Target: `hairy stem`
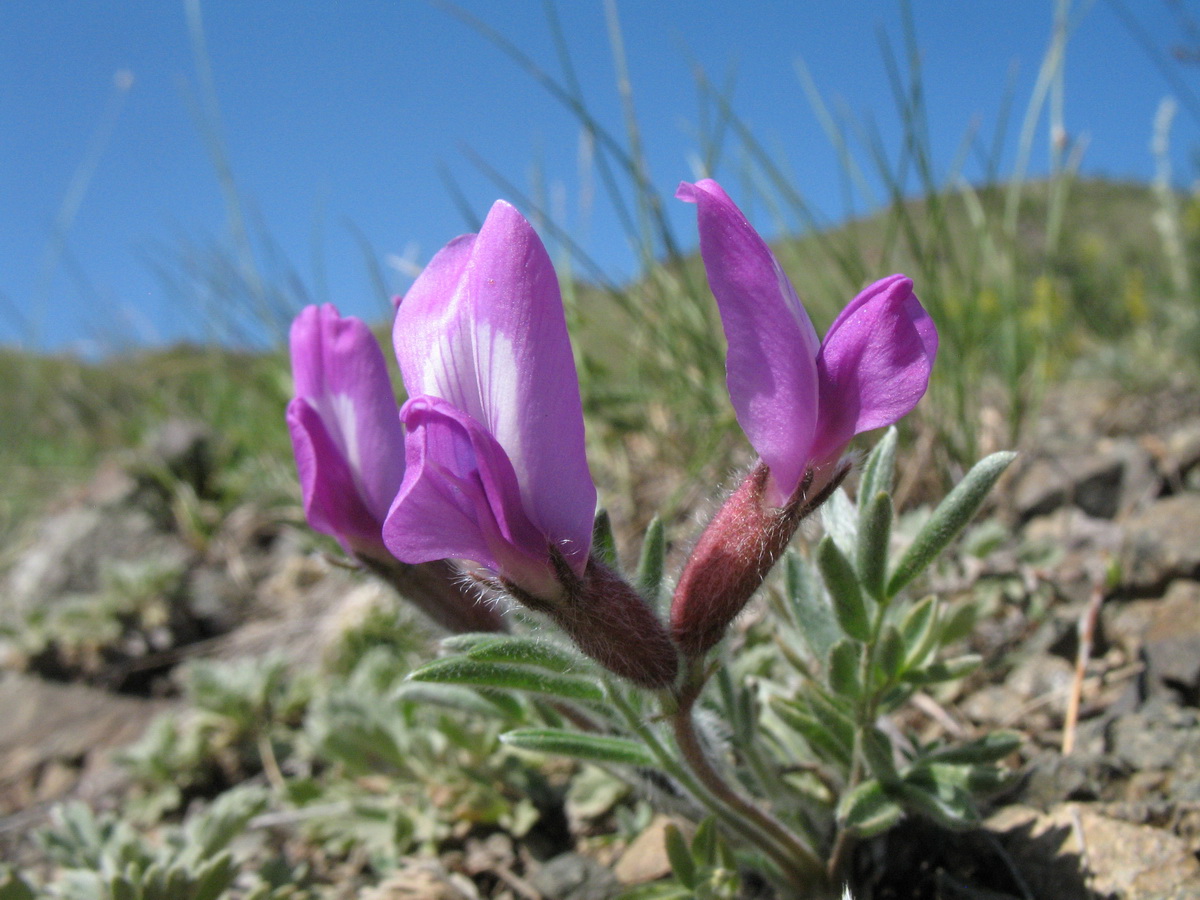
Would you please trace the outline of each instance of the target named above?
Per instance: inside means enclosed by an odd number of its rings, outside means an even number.
[[[870,680],[873,669],[875,653],[886,618],[886,612],[892,598],[885,595],[876,606],[869,638],[863,649],[859,673],[859,683],[863,686],[861,698],[856,705],[856,725],[851,763],[845,793],[849,793],[862,781],[865,771],[865,763],[862,746],[864,730],[872,725],[877,715],[879,699],[888,684],[873,689]],[[848,830],[839,825],[827,866],[827,875],[832,882],[839,880],[856,842]]]
[[[770,840],[761,847],[792,880],[794,884],[811,889],[825,881],[824,868],[814,852],[784,825],[732,787],[713,765],[703,747],[695,727],[693,712],[703,681],[694,679],[685,685],[677,697],[678,708],[671,717],[677,746],[684,761],[703,786],[725,807]]]
[[[779,867],[791,890],[806,890],[814,884],[812,876],[799,870],[783,848],[776,843],[772,836],[728,807],[689,771],[688,767],[680,763],[638,713],[631,708],[619,688],[609,685],[609,695],[631,729],[648,747],[661,768],[672,777],[727,827],[738,835],[752,847],[760,849]]]

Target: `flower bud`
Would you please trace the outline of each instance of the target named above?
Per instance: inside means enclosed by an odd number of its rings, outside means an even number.
[[[559,566],[567,592],[561,601],[550,604],[525,595],[510,584],[506,586],[516,599],[546,615],[575,643],[579,650],[616,674],[642,687],[656,689],[668,687],[675,681],[679,666],[678,653],[665,627],[642,597],[618,574],[606,566],[593,555],[589,558],[583,578],[572,579],[564,563]]]
[[[808,470],[793,495],[782,508],[766,502],[772,485],[769,467],[759,462],[710,521],[685,565],[674,594],[670,618],[672,638],[688,659],[700,658],[721,640],[731,621],[739,614],[784,551],[802,520],[828,498],[846,476],[850,465],[838,462]]]

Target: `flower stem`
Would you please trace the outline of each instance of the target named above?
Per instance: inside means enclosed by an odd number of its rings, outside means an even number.
[[[732,787],[710,762],[696,730],[693,712],[702,684],[700,679],[690,679],[677,696],[678,707],[671,717],[677,746],[684,761],[699,781],[721,804],[767,839],[762,848],[797,885],[810,889],[824,881],[824,868],[814,852],[784,825]]]
[[[632,709],[618,687],[609,684],[609,696],[632,730],[646,744],[663,770],[677,780],[679,784],[728,827],[754,848],[761,849],[778,866],[790,890],[807,891],[815,884],[812,874],[799,868],[793,861],[788,851],[777,843],[772,834],[763,830],[723,802],[685,766],[678,761],[639,714]]]
[[[862,781],[866,769],[862,746],[864,730],[873,724],[877,714],[879,698],[888,685],[872,686],[871,681],[875,653],[886,618],[887,609],[893,597],[883,596],[877,604],[873,618],[869,637],[863,649],[859,673],[859,682],[862,687],[862,695],[856,705],[856,724],[850,769],[844,793],[849,793]],[[831,881],[839,880],[857,842],[847,829],[839,825],[827,866],[827,875]]]

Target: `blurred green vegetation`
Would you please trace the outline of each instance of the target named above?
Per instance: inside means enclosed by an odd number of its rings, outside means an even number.
[[[178,346],[166,349],[135,351],[92,363],[67,355],[48,356],[0,347],[0,422],[6,422],[0,448],[0,474],[5,486],[0,495],[0,548],[7,548],[18,526],[70,487],[85,483],[105,456],[139,448],[162,423],[171,418],[189,418],[208,424],[219,437],[217,452],[218,491],[237,492],[240,481],[263,482],[252,470],[265,464],[288,470],[291,450],[281,414],[291,390],[285,355],[279,352],[255,353],[212,347]]]

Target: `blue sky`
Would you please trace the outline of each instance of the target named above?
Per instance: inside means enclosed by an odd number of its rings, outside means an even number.
[[[605,268],[621,277],[635,272],[634,259],[605,201],[587,204],[577,122],[498,49],[444,11],[423,1],[208,0],[201,10],[225,145],[240,195],[314,298],[336,302],[343,312],[378,318],[384,310],[364,263],[359,234],[379,256],[423,261],[467,225],[438,172],[449,171],[477,216],[504,192],[463,153],[469,147],[522,191],[544,181],[560,197],[572,233]],[[206,311],[189,292],[165,284],[154,264],[178,276],[180,248],[229,243],[221,189],[192,108],[200,93],[184,0],[46,0],[0,5],[0,341],[93,351],[207,336]],[[897,120],[879,47],[880,33],[901,44],[901,17],[897,0],[846,3],[809,0],[626,0],[617,4],[651,179],[667,195],[693,171],[702,119],[691,65],[698,62],[718,83],[734,72],[732,103],[760,140],[784,160],[811,202],[833,221],[844,215],[836,158],[803,93],[794,63],[802,56],[829,100],[876,122],[886,142],[897,141]],[[1051,0],[913,0],[913,18],[922,55],[934,156],[946,170],[972,120],[989,142],[1015,65],[1014,108],[1007,161],[1051,31]],[[1065,122],[1071,138],[1086,138],[1085,173],[1146,180],[1155,172],[1148,146],[1156,107],[1172,89],[1106,1],[1077,3],[1078,24],[1067,50]],[[587,100],[604,126],[620,132],[622,121],[602,1],[558,0],[558,14]],[[542,3],[463,0],[462,6],[494,26],[548,71],[561,72]],[[1155,44],[1166,49],[1183,36],[1165,0],[1124,0]],[[1189,184],[1199,128],[1181,111],[1171,144],[1177,179]],[[740,166],[731,153],[715,173],[737,197]],[[695,245],[690,209],[671,201],[678,232]],[[1039,131],[1033,170],[1046,171],[1046,125]],[[400,270],[385,265],[391,291],[409,283]],[[1200,69],[1177,69],[1184,81],[1200,88]],[[133,76],[126,92],[113,87],[122,72]],[[63,242],[56,242],[56,223],[69,220]]]

